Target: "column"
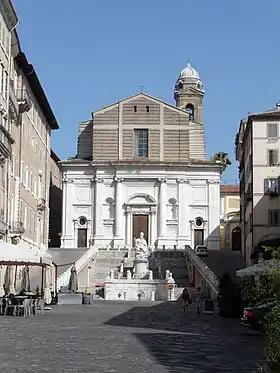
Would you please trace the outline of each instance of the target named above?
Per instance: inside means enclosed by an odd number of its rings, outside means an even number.
[[[65,248],[74,247],[73,234],[73,224],[72,226],[73,218],[72,210],[73,202],[73,196],[74,180],[68,177],[65,173],[62,180],[63,182],[63,188],[62,219],[62,224],[61,247]],[[42,215],[40,218],[40,224],[38,221],[38,226],[45,223]],[[38,191],[40,197],[41,195],[41,183],[39,181]],[[41,241],[41,237],[38,233],[38,245]]]
[[[120,177],[115,177],[115,183],[116,181],[115,190],[115,232],[114,245],[121,245],[123,242],[122,235],[124,230],[123,227],[124,220],[123,217],[123,181],[124,179]]]
[[[92,238],[93,240],[95,233],[95,178],[93,178],[90,180],[91,196],[91,230],[90,234],[91,244],[93,244]]]
[[[207,245],[209,249],[220,249],[220,179],[215,178],[207,180],[208,188],[208,230]]]
[[[159,205],[159,221],[160,219],[159,226],[159,236],[161,237],[165,237],[166,233],[166,185],[166,178],[159,178],[160,186]]]
[[[156,238],[156,226],[155,221],[156,211],[156,207],[151,207],[150,220],[150,243],[153,249],[155,244]]]
[[[178,188],[178,203],[179,207],[178,212],[178,246],[183,246],[190,243],[189,214],[190,195],[189,186],[190,180],[186,178],[177,178]]]
[[[131,243],[132,232],[131,229],[131,224],[132,212],[130,207],[128,207],[126,211],[126,245],[129,249],[130,248],[132,244]]]
[[[103,226],[102,205],[102,195],[101,190],[102,184],[104,181],[103,179],[99,177],[95,177],[94,182],[95,182],[94,199],[94,228],[95,226],[94,233],[94,244],[97,244],[96,240],[104,238],[103,237]]]

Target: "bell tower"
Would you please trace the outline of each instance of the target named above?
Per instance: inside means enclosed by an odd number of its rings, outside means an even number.
[[[186,67],[182,70],[176,82],[174,93],[174,98],[176,102],[176,106],[188,112],[190,121],[199,124],[203,125],[203,117],[202,113],[203,109],[203,99],[204,93],[203,84],[200,78],[198,71],[193,68],[189,62]]]

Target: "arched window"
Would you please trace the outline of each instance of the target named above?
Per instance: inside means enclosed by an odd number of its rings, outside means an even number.
[[[189,120],[192,121],[194,121],[194,106],[191,104],[187,104],[186,107],[186,109],[185,109],[189,116]]]

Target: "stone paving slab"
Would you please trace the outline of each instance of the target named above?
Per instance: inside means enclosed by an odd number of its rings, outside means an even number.
[[[42,316],[35,316],[26,318],[0,317],[0,373],[38,373],[45,372],[60,373],[64,372],[99,373],[161,373],[222,372],[227,373],[252,372],[263,356],[263,342],[261,336],[241,328],[238,320],[224,319],[211,315],[197,315],[191,310],[188,315],[183,313],[181,305],[177,303],[96,301],[90,306],[56,306]]]

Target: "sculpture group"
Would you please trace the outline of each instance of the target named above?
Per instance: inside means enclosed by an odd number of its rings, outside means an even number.
[[[147,260],[148,256],[148,248],[146,239],[144,237],[144,233],[142,232],[140,232],[140,237],[138,238],[134,238],[135,255],[135,259],[138,260]]]

